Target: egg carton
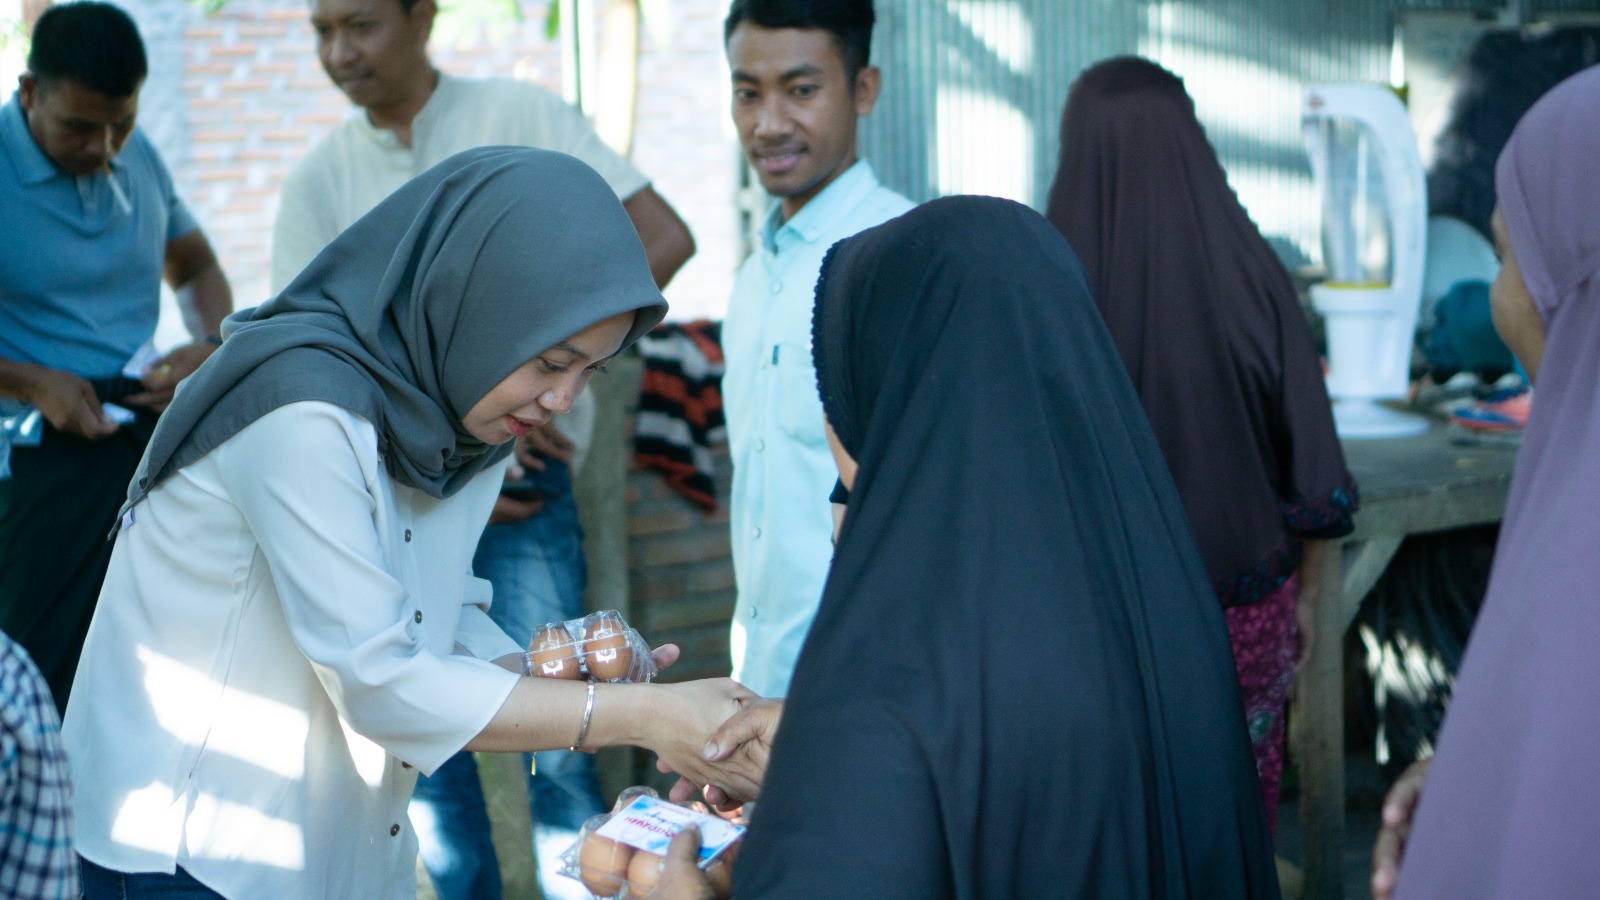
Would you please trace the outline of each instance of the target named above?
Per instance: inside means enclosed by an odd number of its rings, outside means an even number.
[[[532,676],[568,680],[589,680],[612,683],[637,683],[651,681],[658,671],[649,646],[616,610],[604,610],[572,620],[547,623],[536,628],[528,649],[523,655],[524,671]]]
[[[561,855],[560,874],[579,880],[596,900],[637,900],[649,894],[659,883],[669,842],[686,825],[695,824],[702,832],[698,866],[706,875],[718,900],[727,900],[731,893],[732,865],[746,829],[714,815],[662,799],[652,788],[640,786],[623,790],[611,812],[591,817],[580,829],[578,840]]]

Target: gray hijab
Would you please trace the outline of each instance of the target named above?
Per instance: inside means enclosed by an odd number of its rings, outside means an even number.
[[[640,240],[616,197],[599,175],[578,160],[557,152],[491,146],[455,154],[413,179],[337,236],[278,297],[254,309],[237,311],[224,322],[225,343],[180,389],[156,430],[130,488],[124,513],[162,481],[277,407],[304,400],[329,401],[374,424],[389,476],[434,497],[448,497],[509,451],[511,445],[487,445],[464,430],[461,419],[489,391],[528,360],[594,324],[630,310],[637,311],[624,348],[663,319],[667,305],[654,285]]]

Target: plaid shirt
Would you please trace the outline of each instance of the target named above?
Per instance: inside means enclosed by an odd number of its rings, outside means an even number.
[[[72,839],[72,792],[56,707],[41,674],[24,650],[0,632],[0,897],[22,900],[69,900],[79,897],[78,867]]]

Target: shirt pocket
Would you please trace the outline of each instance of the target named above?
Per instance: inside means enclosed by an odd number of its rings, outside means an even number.
[[[786,344],[780,347],[777,377],[780,400],[780,427],[786,436],[808,447],[825,447],[824,414],[821,403],[817,379],[809,348]]]

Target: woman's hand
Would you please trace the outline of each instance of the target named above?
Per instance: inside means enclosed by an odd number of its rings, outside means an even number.
[[[731,792],[742,792],[754,789],[737,766],[725,771],[707,761],[703,751],[721,724],[759,697],[732,679],[720,678],[651,686],[659,693],[652,701],[651,716],[640,744],[660,756],[659,765],[702,784],[715,784]]]
[[[1432,757],[1417,761],[1409,766],[1392,787],[1384,801],[1381,813],[1382,824],[1374,845],[1371,882],[1371,890],[1374,900],[1391,900],[1397,885],[1401,862]]]
[[[665,860],[662,877],[656,888],[647,895],[645,900],[715,900],[715,894],[707,877],[696,865],[701,841],[699,829],[692,825],[684,828],[671,840]]]
[[[719,727],[701,753],[707,761],[721,763],[722,786],[712,782],[705,785],[705,800],[720,809],[727,810],[757,799],[784,708],[783,700],[758,699],[730,718]],[[685,802],[699,789],[699,785],[685,777],[670,790],[670,798],[676,802]],[[673,771],[661,766],[663,772]]]
[[[1298,584],[1295,614],[1296,628],[1296,649],[1295,670],[1300,670],[1309,661],[1315,638],[1315,613],[1321,594],[1322,561],[1327,544],[1326,540],[1306,538],[1302,544],[1302,558],[1298,573]]]

